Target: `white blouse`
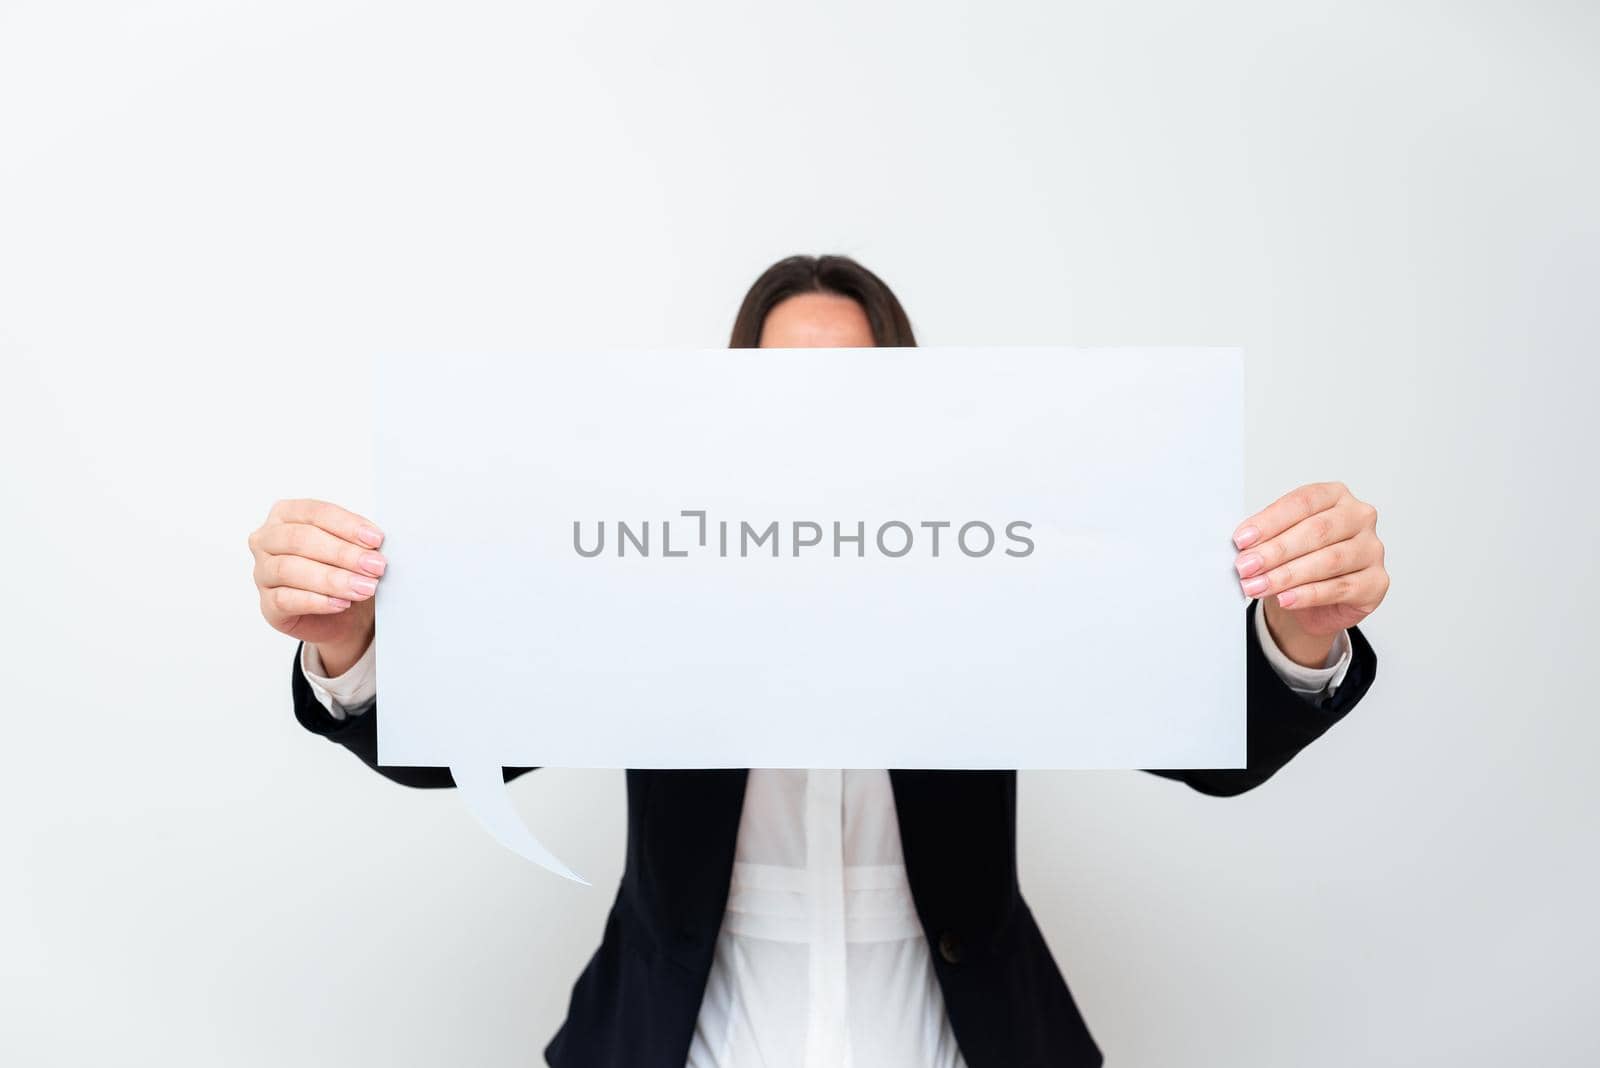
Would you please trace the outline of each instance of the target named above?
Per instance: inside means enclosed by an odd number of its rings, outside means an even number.
[[[903,862],[894,798],[887,770],[751,770],[748,778],[727,905],[687,1062],[690,1068],[955,1068],[963,1065],[913,903]],[[314,647],[306,645],[301,666],[319,702],[336,718],[365,712],[376,696],[374,646],[342,676],[327,678]],[[1279,651],[1258,610],[1255,633],[1270,664],[1290,688],[1310,698],[1334,692],[1352,660],[1348,633],[1339,635],[1324,669],[1304,669]]]

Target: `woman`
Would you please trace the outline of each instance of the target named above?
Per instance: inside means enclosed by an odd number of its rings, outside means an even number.
[[[1096,1065],[1101,1058],[1017,888],[1015,853],[1015,773],[1008,771],[628,771],[629,818],[626,865],[600,948],[575,986],[566,1022],[545,1052],[553,1066],[968,1066]],[[1354,625],[1376,608],[1388,588],[1373,510],[1335,482],[1301,487],[1244,521],[1233,534],[1247,607],[1249,765],[1243,770],[1158,771],[1207,794],[1234,795],[1259,785],[1348,712],[1372,683],[1376,657]],[[301,640],[292,683],[297,718],[307,729],[343,744],[382,775],[412,786],[452,786],[446,769],[377,767],[372,598],[384,573],[383,536],[372,522],[323,501],[282,501],[250,539],[263,614],[274,628]],[[911,325],[897,299],[877,276],[844,257],[791,257],[766,270],[747,294],[733,327],[732,347],[914,346]]]

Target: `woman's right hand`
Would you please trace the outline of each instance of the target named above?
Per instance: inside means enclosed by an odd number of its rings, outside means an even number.
[[[327,502],[301,499],[279,501],[271,507],[265,522],[248,537],[255,563],[253,574],[263,616],[275,630],[316,646],[327,675],[341,675],[363,655],[374,634],[373,596],[387,563],[379,551],[384,536],[370,520]]]

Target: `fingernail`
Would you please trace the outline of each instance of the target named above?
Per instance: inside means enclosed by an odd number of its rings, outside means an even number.
[[[1277,600],[1280,607],[1285,608],[1292,607],[1297,600],[1296,591],[1290,590],[1279,594]]]
[[[342,610],[351,607],[351,602],[342,598],[329,597],[328,601],[334,608]]]
[[[382,532],[370,526],[363,526],[358,530],[357,535],[360,541],[372,548],[380,546],[384,538]]]
[[[1244,580],[1241,584],[1244,593],[1248,596],[1257,596],[1265,591],[1270,583],[1266,576],[1258,576]]]
[[[355,577],[348,582],[352,593],[359,597],[369,597],[375,593],[377,586],[377,582],[369,578]]]
[[[1255,543],[1259,535],[1258,529],[1253,526],[1246,526],[1239,529],[1235,534],[1233,539],[1237,548],[1242,550]]]
[[[365,554],[360,558],[359,565],[362,570],[373,576],[381,576],[387,567],[385,558],[377,554]]]
[[[1241,578],[1247,578],[1260,570],[1263,563],[1262,559],[1257,553],[1240,556],[1236,561],[1236,568]]]

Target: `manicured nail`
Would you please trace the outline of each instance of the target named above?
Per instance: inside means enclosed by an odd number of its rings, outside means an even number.
[[[1264,592],[1269,585],[1269,581],[1266,576],[1257,576],[1245,580],[1241,583],[1244,593],[1248,596],[1257,596]]]
[[[332,607],[341,610],[351,608],[351,602],[340,598],[329,597],[328,600]]]
[[[1257,554],[1251,553],[1239,557],[1236,561],[1236,568],[1241,578],[1247,578],[1261,570],[1263,563],[1262,558]]]
[[[384,539],[382,532],[370,526],[362,526],[357,533],[358,539],[363,543],[373,548],[379,547]]]
[[[386,568],[386,559],[378,554],[370,553],[364,555],[360,558],[359,565],[362,570],[375,577],[383,575]]]
[[[359,597],[370,597],[376,592],[377,582],[371,578],[355,577],[349,581],[349,586],[353,594]]]
[[[1284,608],[1288,608],[1293,606],[1297,599],[1296,591],[1292,590],[1288,590],[1279,594],[1277,599],[1280,607]]]
[[[1255,543],[1259,535],[1258,529],[1253,526],[1246,526],[1239,529],[1235,534],[1233,539],[1237,548],[1242,550]]]

